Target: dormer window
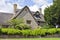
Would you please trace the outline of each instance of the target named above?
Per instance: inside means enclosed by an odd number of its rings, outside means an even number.
[[[40,13],[38,11],[34,14],[35,18],[40,18]]]
[[[40,16],[39,15],[35,15],[35,17],[40,18]]]

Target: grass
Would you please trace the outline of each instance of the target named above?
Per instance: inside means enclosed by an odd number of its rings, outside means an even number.
[[[0,38],[0,40],[60,40],[60,38],[14,38],[4,39]]]

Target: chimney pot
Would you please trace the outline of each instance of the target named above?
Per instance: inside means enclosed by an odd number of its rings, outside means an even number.
[[[18,4],[14,4],[14,13],[16,13],[17,5]]]

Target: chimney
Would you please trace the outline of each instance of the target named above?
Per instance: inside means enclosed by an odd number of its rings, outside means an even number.
[[[42,13],[42,9],[40,8],[39,7],[39,12]]]
[[[17,5],[18,4],[15,4],[13,5],[14,9],[14,13],[16,13]]]

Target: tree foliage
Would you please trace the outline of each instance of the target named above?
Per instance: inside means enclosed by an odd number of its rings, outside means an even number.
[[[24,29],[28,29],[32,28],[28,25],[24,23],[24,19],[20,18],[22,19],[13,19],[9,21],[10,25],[10,28],[20,29],[20,30]]]
[[[13,19],[9,21],[11,27],[12,26],[14,28],[17,26],[15,25],[19,25],[23,23],[24,23],[23,19]]]
[[[45,14],[44,15],[46,22],[50,25],[56,26],[54,25],[60,24],[60,0],[53,0],[53,5],[52,5],[49,7],[45,8],[44,12]]]

